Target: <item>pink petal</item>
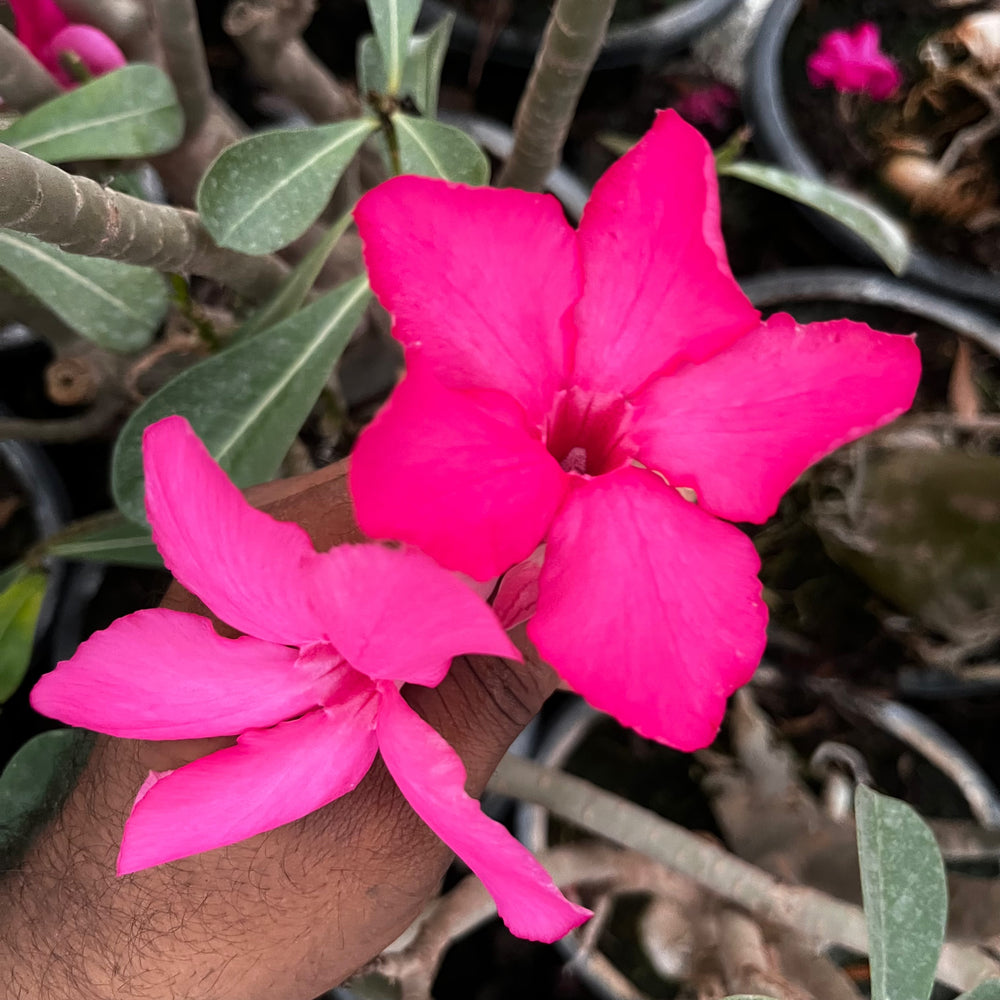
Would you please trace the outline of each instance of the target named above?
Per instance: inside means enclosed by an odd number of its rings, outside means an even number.
[[[317,710],[269,729],[247,731],[233,747],[225,748],[168,773],[151,774],[139,794],[125,827],[118,863],[119,876],[237,842],[303,817],[352,790],[366,774],[378,749],[374,730],[375,698],[326,711]]]
[[[322,624],[311,612],[304,593],[303,575],[317,556],[307,533],[296,524],[278,521],[251,507],[214,461],[184,418],[171,416],[146,428],[143,440],[147,510],[155,542],[167,566],[181,584],[201,598],[213,613],[235,629],[276,643],[300,645],[322,638]]]
[[[327,637],[351,666],[369,677],[435,686],[445,677],[453,657],[463,653],[483,653],[521,660],[521,655],[507,637],[490,607],[465,584],[420,552],[385,548],[379,545],[343,545],[322,556],[316,566],[313,591],[316,595],[316,614],[327,622]]]
[[[441,736],[408,706],[395,688],[383,685],[383,700],[378,722],[379,749],[390,773],[415,812],[475,873],[496,902],[498,914],[513,934],[519,937],[548,942],[556,941],[591,916],[591,911],[567,901],[535,858],[503,826],[483,814],[477,801],[465,793],[466,772],[461,760]]]
[[[355,212],[373,290],[394,319],[393,333],[405,346],[420,345],[438,379],[450,388],[500,390],[519,400],[535,423],[541,421],[566,371],[564,315],[579,294],[579,271],[573,232],[554,197],[508,189],[472,188],[406,175],[386,182],[363,197]]]
[[[633,433],[642,462],[663,472],[672,485],[694,487],[704,508],[732,520],[763,521],[774,512],[782,494],[805,468],[837,447],[893,419],[910,406],[920,377],[920,354],[912,338],[876,332],[865,324],[842,320],[798,326],[791,317],[780,313],[714,358],[654,382],[634,400],[638,413]]]
[[[723,717],[727,696],[750,679],[764,649],[767,612],[756,575],[760,562],[748,537],[687,502],[649,471],[627,468],[584,484],[569,498],[550,531],[536,614],[527,629],[541,656],[587,700],[645,736],[686,751],[711,743]]]
[[[308,677],[294,669],[298,651],[250,637],[229,639],[218,636],[207,617],[153,608],[127,615],[82,643],[74,655],[41,678],[30,695],[35,710],[68,724],[131,739],[184,739],[238,734],[246,729],[270,726],[316,705]]]
[[[68,20],[54,0],[7,0],[14,15],[16,32],[19,40],[38,58],[54,34],[68,24]]]
[[[663,111],[644,138],[609,169],[598,182],[583,215],[578,236],[585,286],[574,314],[579,334],[574,363],[574,381],[585,388],[631,393],[653,375],[689,359],[702,360],[754,327],[759,316],[731,277],[721,236],[717,185],[713,157],[704,138],[673,111]]]
[[[125,65],[126,61],[124,55],[118,47],[108,36],[98,29],[88,25],[74,24],[64,28],[53,36],[49,44],[49,51],[57,67],[62,71],[62,64],[59,58],[60,53],[67,51],[75,53],[92,76],[98,76]]]
[[[535,613],[538,594],[538,581],[545,557],[545,546],[541,545],[526,559],[514,566],[503,575],[492,604],[494,612],[504,628],[509,630],[531,618]]]
[[[512,414],[510,399],[499,392],[475,401],[469,394],[450,391],[434,378],[419,351],[408,351],[408,373],[370,426],[361,434],[353,455],[349,480],[360,528],[372,538],[395,538],[413,544],[447,568],[460,570],[481,581],[496,576],[528,555],[538,546],[565,492],[567,478],[553,458]]]

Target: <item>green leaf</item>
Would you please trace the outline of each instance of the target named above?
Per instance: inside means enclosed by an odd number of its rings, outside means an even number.
[[[219,245],[250,254],[267,254],[283,247],[301,235],[322,212],[342,174],[366,138],[379,126],[375,119],[358,119],[311,128],[273,131],[251,137],[224,150],[202,178],[196,197],[198,210],[207,229]]]
[[[330,254],[352,220],[352,213],[348,210],[308,252],[285,278],[271,299],[254,312],[233,334],[233,342],[247,338],[282,321],[293,314],[303,303]]]
[[[0,229],[0,268],[8,272],[52,312],[81,335],[110,350],[124,352],[139,351],[151,342],[169,306],[169,294],[164,278],[153,270],[116,261],[71,254],[27,235]]]
[[[149,529],[127,520],[118,511],[86,520],[94,522],[82,531],[79,525],[71,525],[42,548],[45,554],[70,560],[89,561],[144,568],[163,568],[162,558],[153,543]]]
[[[359,39],[356,58],[358,78],[358,87],[360,95],[365,98],[370,94],[387,94],[387,84],[384,65],[378,44],[373,35],[369,34]]]
[[[451,33],[455,20],[455,13],[449,13],[428,33],[411,39],[400,90],[401,94],[411,96],[419,110],[429,118],[436,118],[441,76]]]
[[[984,981],[969,991],[960,995],[956,1000],[1000,1000],[1000,979],[995,978]]]
[[[57,729],[33,736],[10,760],[0,776],[0,848],[22,839],[26,830],[30,829],[36,816],[46,813],[52,801],[57,800],[68,792],[78,765],[81,761],[81,753],[91,740],[91,734],[81,729]]]
[[[183,116],[172,83],[163,71],[153,65],[133,64],[96,78],[47,102],[24,115],[0,135],[4,143],[52,163],[93,159],[142,158],[168,151],[177,145],[183,133]]]
[[[10,565],[0,573],[0,592],[4,591],[28,572],[28,566],[23,562],[17,562]]]
[[[444,179],[474,185],[484,185],[489,182],[490,166],[486,156],[473,139],[460,130],[430,119],[419,118],[400,113],[393,116],[392,121],[397,140],[402,172]]]
[[[19,687],[29,666],[36,626],[47,584],[47,575],[41,572],[33,572],[21,577],[0,594],[0,703],[7,701]]]
[[[947,909],[947,894],[943,862],[932,832],[909,805],[858,785],[855,801],[858,847],[865,914],[868,927],[872,1000],[928,1000],[932,991],[938,959],[943,944]]]
[[[910,255],[910,242],[906,231],[900,223],[867,201],[820,181],[803,177],[777,167],[756,162],[739,161],[718,166],[719,175],[738,178],[783,195],[826,214],[847,227],[866,243],[883,259],[892,272],[898,275],[905,271]]]
[[[327,380],[331,370],[358,323],[371,295],[365,277],[358,277],[339,286],[289,318],[234,345],[182,373],[144,403],[128,420],[115,445],[112,469],[112,488],[118,510],[138,524],[145,524],[141,440],[144,427],[170,414],[186,416],[211,453],[241,488],[272,478]]]
[[[419,11],[421,0],[367,0],[370,18],[386,70],[387,93],[396,94],[399,90],[410,39]]]

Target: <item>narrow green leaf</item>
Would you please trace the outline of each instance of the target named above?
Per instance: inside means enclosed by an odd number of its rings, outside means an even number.
[[[0,268],[8,272],[52,312],[83,336],[110,350],[124,352],[140,350],[150,344],[169,306],[169,293],[163,276],[153,270],[116,261],[71,254],[27,235],[0,229]]]
[[[879,208],[856,196],[820,181],[803,177],[774,166],[743,160],[718,166],[719,175],[738,178],[783,195],[826,214],[846,226],[867,244],[882,258],[893,273],[900,274],[906,269],[910,254],[910,240],[903,226]]]
[[[865,916],[868,926],[872,1000],[928,1000],[932,991],[939,954],[943,943],[947,910],[947,892],[942,858],[931,830],[909,805],[859,785],[854,796]]]
[[[455,17],[455,13],[449,13],[437,23],[431,32],[411,38],[400,90],[401,94],[412,97],[419,110],[429,118],[436,118],[441,76]]]
[[[390,95],[398,93],[402,78],[403,70],[410,39],[420,7],[421,0],[368,0],[369,15],[386,69],[387,91]]]
[[[379,125],[374,119],[357,119],[339,123],[303,129],[273,131],[253,136],[224,150],[211,166],[199,185],[196,200],[203,222],[219,245],[250,254],[265,254],[280,249],[301,235],[322,212],[343,172],[365,140]]]
[[[214,457],[240,487],[271,479],[320,393],[336,361],[358,323],[371,295],[364,276],[343,284],[276,326],[265,329],[191,368],[167,384],[133,413],[116,442],[112,468],[112,490],[119,510],[138,524],[145,524],[141,446],[142,432],[147,425],[173,413],[187,417]]]
[[[47,102],[24,115],[0,135],[4,143],[52,163],[94,159],[141,158],[168,151],[177,145],[183,133],[183,116],[172,83],[163,71],[153,65],[133,64],[96,78]]]
[[[16,562],[0,572],[0,592],[4,591],[28,572],[28,568],[24,562]]]
[[[969,991],[960,995],[956,1000],[1000,1000],[1000,979],[995,978],[984,981]]]
[[[46,573],[33,572],[21,577],[0,594],[0,703],[7,701],[19,687],[29,666],[35,631],[45,592],[47,581]]]
[[[378,44],[373,35],[369,34],[364,36],[359,40],[356,59],[358,78],[358,87],[360,95],[365,98],[370,94],[387,94],[387,84],[384,65]]]
[[[53,801],[59,799],[68,792],[75,774],[83,759],[83,752],[93,736],[81,729],[59,729],[45,732],[33,737],[10,760],[0,776],[0,850],[23,839],[25,832],[31,829],[38,815],[44,816]]]
[[[80,530],[72,524],[67,531],[60,533],[63,537],[56,536],[51,543],[44,546],[44,552],[49,555],[71,560],[88,561],[144,568],[161,568],[163,564],[162,558],[152,541],[149,529],[129,521],[116,511],[92,520],[96,523],[88,529]]]
[[[392,122],[397,138],[402,172],[444,179],[474,185],[484,185],[489,182],[490,166],[486,156],[472,138],[455,128],[430,119],[419,118],[400,113],[393,116]]]
[[[352,213],[348,210],[308,252],[285,278],[271,299],[254,312],[233,334],[233,342],[247,338],[282,321],[293,314],[303,303],[333,249],[352,221]]]

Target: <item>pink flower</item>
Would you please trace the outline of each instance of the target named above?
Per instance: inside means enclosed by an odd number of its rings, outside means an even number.
[[[455,654],[472,651],[520,659],[490,609],[467,586],[419,552],[351,544],[318,554],[299,525],[279,522],[250,506],[210,457],[183,417],[170,417],[146,429],[144,444],[148,512],[157,546],[177,579],[244,637],[222,638],[205,617],[162,609],[139,611],[98,632],[35,686],[30,699],[37,710],[67,723],[127,738],[171,740],[239,734],[236,744],[169,772],[151,774],[140,790],[123,834],[117,873],[127,873],[232,843],[300,818],[351,791],[367,773],[377,751],[413,809],[481,878],[513,933],[551,942],[590,916],[562,896],[536,860],[464,792],[465,770],[459,758],[441,737],[408,706],[398,690],[402,682],[434,686],[443,679]]]
[[[721,83],[716,83],[690,91],[676,102],[676,111],[686,120],[695,125],[709,125],[717,129],[724,128],[729,118],[729,112],[739,106],[739,97],[731,87]]]
[[[125,65],[125,57],[115,43],[103,32],[89,25],[71,24],[54,0],[8,0],[14,14],[18,38],[22,43],[57,80],[67,90],[77,84],[66,70],[60,59],[61,52],[71,52],[78,56],[93,77]]]
[[[753,545],[730,521],[763,521],[775,510],[781,494],[810,462],[901,413],[910,403],[919,377],[919,353],[913,341],[845,320],[800,326],[785,314],[763,323],[729,272],[720,232],[718,195],[711,151],[698,133],[670,111],[660,113],[651,131],[598,181],[577,232],[570,228],[554,198],[512,190],[474,189],[416,177],[392,179],[364,196],[356,212],[372,286],[394,319],[394,334],[406,348],[407,374],[356,446],[350,481],[361,528],[371,536],[399,538],[479,580],[495,578],[545,545],[529,635],[544,658],[584,697],[639,733],[686,750],[712,741],[730,693],[749,679],[764,648],[766,615]],[[502,586],[498,599],[506,608],[524,603]],[[697,504],[682,498],[680,486],[696,490]]]
[[[832,30],[820,40],[819,49],[808,57],[806,67],[809,80],[814,87],[833,85],[839,93],[868,93],[874,100],[883,101],[892,96],[902,82],[902,75],[895,61],[880,50],[880,30],[874,23],[864,22],[852,30]]]

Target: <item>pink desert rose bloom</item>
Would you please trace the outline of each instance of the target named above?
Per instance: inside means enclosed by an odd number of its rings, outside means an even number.
[[[764,649],[766,619],[754,546],[730,521],[765,521],[801,470],[836,447],[890,420],[910,405],[920,373],[916,343],[845,320],[800,326],[786,314],[762,321],[729,272],[720,230],[717,184],[711,151],[699,133],[670,111],[659,114],[651,131],[598,181],[576,232],[568,225],[555,198],[518,191],[468,187],[415,177],[391,179],[365,196],[356,211],[373,289],[394,318],[393,332],[406,348],[407,374],[356,445],[350,481],[360,525],[371,537],[399,538],[483,582],[536,554],[537,609],[527,631],[541,654],[578,693],[641,734],[685,750],[707,745],[717,732],[728,695],[750,678]],[[520,594],[497,595],[507,625],[531,588],[530,573],[521,573]],[[680,487],[696,490],[697,504],[682,498]]]
[[[817,50],[808,57],[806,65],[808,79],[814,87],[833,86],[839,93],[868,93],[874,100],[882,101],[891,97],[902,83],[902,75],[895,61],[880,50],[880,30],[874,23],[864,22],[852,30],[834,30],[823,36]]]
[[[144,438],[147,510],[157,545],[172,573],[220,618],[246,635],[235,639],[220,637],[206,617],[163,609],[137,611],[97,633],[35,686],[30,699],[36,710],[67,723],[126,738],[174,740],[239,734],[236,744],[164,774],[152,772],[140,790],[123,834],[117,870],[121,875],[235,842],[298,819],[351,791],[368,771],[378,751],[413,810],[481,877],[512,933],[551,942],[590,916],[564,898],[532,855],[464,793],[465,768],[451,747],[408,706],[398,690],[402,682],[435,687],[459,653],[476,652],[521,659],[491,611],[470,588],[419,552],[389,549],[379,545],[345,545],[317,554],[304,530],[252,508],[214,462],[183,417],[170,417],[147,428]]]
[[[739,98],[736,92],[726,84],[716,83],[690,91],[679,99],[675,106],[682,118],[694,125],[708,125],[717,129],[723,128],[729,119],[730,112],[739,106]]]
[[[92,76],[98,76],[125,65],[126,60],[118,46],[103,32],[89,25],[72,24],[54,0],[7,0],[14,14],[17,36],[22,43],[57,80],[67,90],[77,85],[60,60],[61,52],[75,53]]]

